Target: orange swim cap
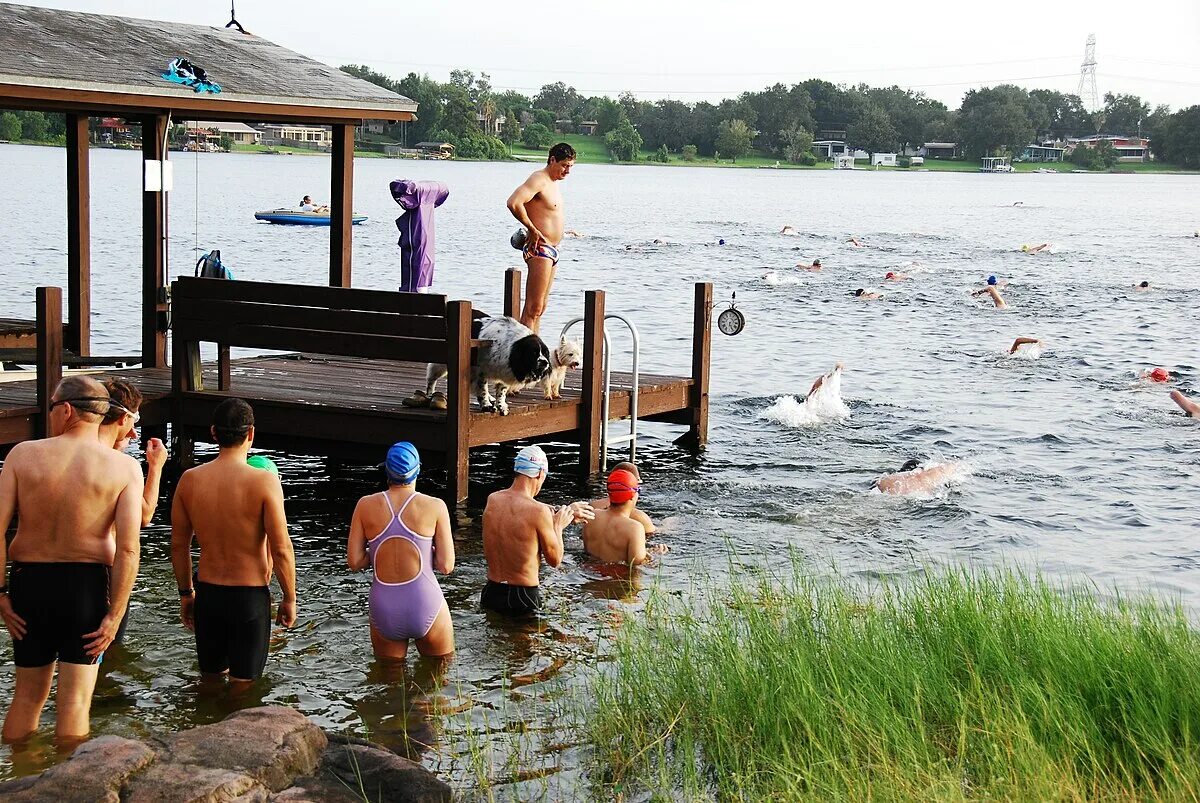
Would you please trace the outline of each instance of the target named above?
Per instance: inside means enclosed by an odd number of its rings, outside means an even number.
[[[1154,381],[1161,382],[1167,381],[1171,378],[1168,370],[1162,367],[1154,367],[1149,373],[1149,378]]]
[[[610,502],[614,504],[620,504],[633,499],[640,489],[639,482],[632,472],[622,469],[616,469],[608,476],[607,487]]]

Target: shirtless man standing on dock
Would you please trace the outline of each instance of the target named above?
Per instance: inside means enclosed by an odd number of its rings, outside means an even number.
[[[550,149],[546,166],[532,173],[525,182],[516,189],[507,201],[507,207],[515,218],[525,227],[526,235],[522,253],[527,266],[527,278],[524,307],[519,321],[537,334],[541,319],[545,311],[559,258],[558,248],[564,235],[562,194],[556,183],[566,178],[575,162],[576,154],[572,146],[566,143],[558,143]]]
[[[492,493],[488,498],[483,515],[483,546],[487,570],[487,583],[481,595],[481,604],[487,609],[511,615],[534,614],[542,604],[539,583],[540,562],[543,557],[550,567],[558,567],[564,554],[563,531],[570,523],[590,521],[595,515],[591,504],[580,501],[554,509],[535,500],[548,474],[548,458],[538,446],[527,446],[519,452],[514,463],[515,478],[510,488]]]
[[[116,637],[138,569],[143,479],[137,461],[99,441],[99,425],[109,408],[109,394],[95,378],[80,375],[64,378],[52,394],[48,424],[53,438],[16,444],[0,472],[0,616],[13,639],[13,658],[16,665],[13,696],[3,727],[4,742],[22,739],[37,730],[40,715],[50,693],[57,661],[56,733],[62,745],[88,736],[90,707],[101,658]],[[16,535],[7,551],[3,537],[15,513],[20,515]],[[13,564],[7,583],[2,580],[9,557]]]
[[[230,397],[215,407],[211,431],[221,449],[216,460],[184,472],[177,485],[172,510],[172,563],[179,588],[182,623],[195,633],[200,673],[209,680],[228,674],[229,680],[242,686],[259,678],[265,668],[271,627],[270,578],[273,570],[283,593],[275,623],[289,628],[295,623],[297,610],[294,553],[287,529],[282,488],[278,476],[247,464],[247,455],[254,438],[254,416],[249,404],[240,399]],[[193,536],[200,542],[200,565],[193,584],[191,549]]]

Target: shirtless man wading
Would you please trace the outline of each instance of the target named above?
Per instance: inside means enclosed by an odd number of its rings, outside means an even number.
[[[582,500],[556,509],[535,500],[548,472],[548,459],[538,446],[527,446],[519,452],[514,463],[515,477],[511,488],[490,494],[483,515],[483,545],[487,571],[487,583],[481,595],[481,604],[488,609],[512,615],[532,614],[540,607],[539,573],[541,557],[553,568],[561,563],[564,548],[562,533],[568,524],[594,519],[592,506]]]
[[[527,234],[522,251],[527,267],[527,280],[524,305],[520,321],[536,333],[545,310],[559,258],[558,248],[564,235],[562,195],[556,183],[566,178],[575,162],[576,154],[572,146],[566,143],[558,143],[550,149],[546,167],[536,170],[508,199],[507,206],[514,217],[525,227]]]
[[[271,624],[269,583],[273,568],[283,594],[275,623],[290,628],[295,622],[297,612],[294,552],[287,530],[281,481],[274,473],[248,465],[246,458],[254,437],[254,416],[249,404],[231,397],[215,407],[211,432],[221,448],[217,459],[185,472],[178,481],[172,509],[172,563],[179,588],[182,623],[195,633],[199,667],[205,678],[216,679],[227,673],[230,680],[243,684],[260,678],[266,663]],[[201,555],[193,587],[191,548],[193,536],[199,541]]]
[[[112,644],[124,615],[138,569],[143,482],[138,462],[99,440],[99,424],[109,408],[109,394],[99,382],[88,376],[64,377],[52,395],[48,425],[53,438],[21,443],[12,448],[0,473],[0,535],[6,532],[15,513],[19,514],[17,533],[7,551],[0,536],[0,578],[11,555],[13,568],[6,584],[0,579],[0,613],[13,640],[15,683],[13,698],[3,726],[4,742],[19,740],[35,732],[58,665],[56,736],[71,743],[88,736],[91,701],[103,652]]]

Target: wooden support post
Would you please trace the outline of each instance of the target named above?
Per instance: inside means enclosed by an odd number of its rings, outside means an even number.
[[[447,302],[446,310],[447,336],[448,402],[445,427],[445,460],[447,476],[446,501],[452,508],[467,498],[469,475],[470,392],[472,311],[470,301]]]
[[[521,314],[521,270],[514,268],[508,268],[505,273],[504,302],[504,315],[519,319]]]
[[[330,210],[331,215],[330,240],[329,286],[351,288],[353,192],[354,125],[336,123],[333,127]]]
[[[222,391],[228,391],[231,387],[231,370],[230,347],[224,344],[218,344],[218,389]]]
[[[709,393],[711,366],[712,316],[712,297],[713,287],[711,283],[696,283],[695,290],[693,336],[692,371],[693,384],[690,390],[689,401],[691,423],[688,432],[676,440],[677,444],[694,448],[704,448],[707,443],[709,412]]]
[[[87,115],[67,114],[66,119],[67,190],[67,209],[68,327],[65,347],[80,356],[90,356],[90,217],[89,138],[88,119]]]
[[[63,337],[62,316],[62,290],[57,287],[37,287],[36,292],[36,318],[37,336],[36,357],[37,377],[36,382],[39,417],[36,430],[39,437],[50,437],[49,424],[51,397],[62,376]]]
[[[142,367],[163,367],[167,366],[165,316],[167,308],[165,301],[165,278],[164,249],[165,215],[161,192],[144,191],[142,198],[143,221],[142,242],[143,267],[142,332]],[[165,157],[166,115],[155,115],[142,118],[142,151],[144,160],[161,160]]]
[[[581,408],[580,449],[580,463],[582,471],[589,476],[599,473],[601,460],[601,438],[604,426],[602,401],[604,376],[603,369],[605,294],[602,290],[592,290],[585,293],[585,308]]]

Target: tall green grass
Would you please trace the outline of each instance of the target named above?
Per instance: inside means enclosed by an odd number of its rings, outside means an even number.
[[[1200,787],[1200,639],[1180,607],[1149,599],[1099,599],[1092,588],[1068,588],[1013,570],[978,573],[953,568],[863,591],[843,579],[816,579],[794,564],[787,577],[739,583],[690,609],[654,598],[642,619],[630,620],[618,634],[613,663],[597,676],[587,726],[596,747],[596,775],[602,797],[649,791],[659,799],[794,800],[1054,800],[1195,799]]]

